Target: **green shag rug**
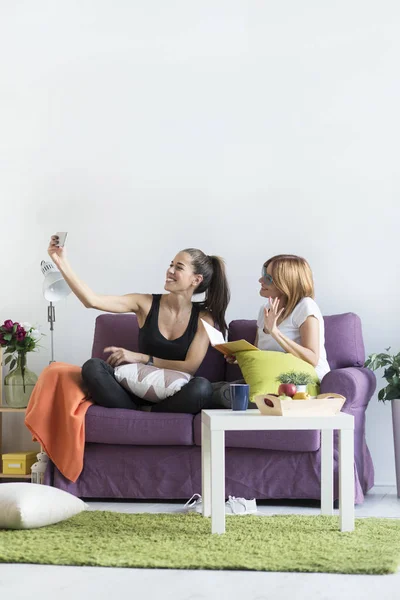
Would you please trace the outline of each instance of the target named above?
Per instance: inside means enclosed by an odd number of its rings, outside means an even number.
[[[0,562],[144,568],[205,569],[343,573],[352,574],[386,574],[396,572],[400,562],[400,520],[371,518],[357,519],[355,532],[340,533],[338,517],[316,516],[236,516],[226,518],[226,533],[222,535],[211,535],[211,521],[198,514],[132,514],[97,511],[86,511],[60,524],[38,529],[18,531],[12,530],[0,530]]]

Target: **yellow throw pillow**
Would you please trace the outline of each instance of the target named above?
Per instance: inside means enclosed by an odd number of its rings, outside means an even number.
[[[315,396],[319,394],[319,379],[313,366],[289,353],[281,352],[258,350],[260,351],[244,351],[236,354],[236,358],[246,383],[250,385],[250,400],[254,402],[253,398],[259,394],[277,394],[280,383],[277,381],[277,377],[283,372],[292,371],[307,372],[315,378],[315,383],[309,384],[307,390],[310,395]]]

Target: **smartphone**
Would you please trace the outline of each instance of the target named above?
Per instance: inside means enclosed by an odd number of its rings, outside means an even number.
[[[58,240],[58,247],[64,247],[68,233],[69,232],[57,232],[56,235],[59,239]]]

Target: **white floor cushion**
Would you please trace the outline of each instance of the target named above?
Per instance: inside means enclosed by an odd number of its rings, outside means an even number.
[[[69,493],[50,486],[28,483],[21,483],[0,483],[0,529],[25,529],[36,528],[54,524],[67,519],[89,508],[83,501]]]

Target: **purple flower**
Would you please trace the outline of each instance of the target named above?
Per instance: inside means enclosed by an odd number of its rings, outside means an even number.
[[[4,346],[7,345],[7,341],[4,339],[3,334],[0,334],[0,346]]]
[[[18,324],[16,332],[16,337],[18,342],[20,342],[24,340],[26,336],[26,332],[25,329]]]
[[[12,331],[14,323],[10,320],[9,319],[4,322],[3,327],[9,331]]]

